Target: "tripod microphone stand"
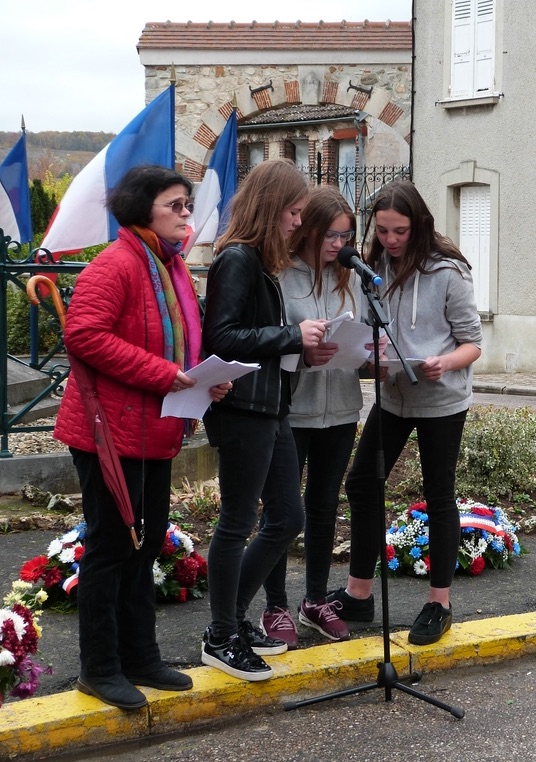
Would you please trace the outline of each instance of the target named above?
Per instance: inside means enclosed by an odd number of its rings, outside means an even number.
[[[380,374],[379,357],[379,344],[380,328],[384,328],[396,352],[411,383],[416,384],[417,380],[411,367],[402,355],[389,329],[389,323],[378,296],[372,293],[370,287],[374,274],[369,274],[360,270],[362,289],[368,301],[372,318],[368,321],[373,327],[373,333],[375,368],[375,399],[377,410],[377,448],[376,469],[379,504],[380,559],[382,606],[383,650],[383,661],[378,664],[378,672],[376,681],[347,689],[295,702],[288,702],[283,706],[287,711],[335,698],[345,697],[383,687],[386,702],[391,701],[394,688],[448,712],[458,719],[464,718],[465,712],[462,708],[454,707],[422,693],[401,681],[391,660],[390,651],[390,635],[388,589],[388,571],[386,551],[385,488],[385,473],[382,428]],[[416,682],[421,679],[421,674],[415,672],[408,677],[411,682]]]

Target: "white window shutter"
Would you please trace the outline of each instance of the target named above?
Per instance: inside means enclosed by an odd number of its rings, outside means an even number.
[[[450,97],[469,97],[473,95],[474,48],[474,31],[475,25],[474,0],[454,0],[453,7],[452,52],[451,82]]]
[[[489,186],[476,186],[462,186],[460,192],[460,249],[471,265],[477,307],[480,312],[487,312],[490,308],[490,249],[491,227],[491,195]]]
[[[494,0],[477,0],[475,36],[476,41],[475,48],[475,95],[490,93],[494,91],[494,61],[495,35]]]

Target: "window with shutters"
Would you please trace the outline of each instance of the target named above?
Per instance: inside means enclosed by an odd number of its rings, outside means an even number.
[[[472,275],[478,312],[490,312],[491,264],[490,259],[491,221],[491,200],[490,185],[468,185],[460,187],[460,248],[472,267]]]
[[[502,0],[450,0],[448,4],[452,7],[450,46],[450,56],[445,56],[450,66],[446,98],[439,103],[445,107],[460,105],[470,105],[472,100],[476,104],[497,102],[500,96],[497,84],[497,62],[496,58],[497,40],[497,13],[502,9]]]

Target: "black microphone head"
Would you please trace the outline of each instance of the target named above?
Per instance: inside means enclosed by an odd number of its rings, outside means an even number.
[[[339,251],[337,257],[339,263],[344,267],[350,269],[354,268],[355,264],[351,261],[355,256],[358,260],[360,258],[357,250],[350,246],[343,246]]]

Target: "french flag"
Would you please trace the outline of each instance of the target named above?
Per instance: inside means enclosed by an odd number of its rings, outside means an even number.
[[[0,227],[4,235],[19,243],[27,243],[32,241],[33,235],[31,215],[26,143],[26,136],[23,128],[22,135],[0,165]]]
[[[72,181],[65,195],[56,209],[40,246],[55,254],[74,253],[91,246],[117,239],[118,223],[105,207],[106,196],[129,169],[137,165],[154,164],[175,168],[175,150],[174,103],[175,85],[172,84],[140,112]]]
[[[224,128],[217,141],[204,177],[195,196],[195,210],[190,221],[193,231],[186,243],[184,249],[186,255],[196,243],[212,243],[225,229],[229,212],[229,203],[237,188],[237,118],[236,109],[233,110]]]

